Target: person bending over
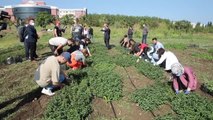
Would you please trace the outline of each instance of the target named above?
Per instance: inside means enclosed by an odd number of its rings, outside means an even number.
[[[160,60],[153,64],[155,65],[159,65],[164,68],[165,68],[165,70],[169,72],[171,69],[171,65],[175,63],[179,63],[178,59],[177,58],[174,53],[173,53],[170,51],[166,51],[162,48],[161,48],[157,51],[157,55],[158,53]]]
[[[74,70],[80,69],[81,68],[86,65],[84,52],[87,52],[83,50],[84,51],[77,50],[71,53],[71,57],[70,62],[66,62],[68,63],[66,64]]]
[[[53,37],[55,38],[51,38],[49,41],[49,46],[53,54],[57,56],[58,55],[60,55],[63,51],[63,47],[67,45],[70,45],[72,43],[71,40],[72,39],[68,39],[61,37]]]
[[[173,75],[173,87],[176,93],[176,94],[180,93],[180,89],[187,89],[184,92],[184,94],[189,94],[191,90],[195,90],[197,87],[197,78],[193,70],[191,69],[193,68],[187,67],[188,66],[182,67],[183,66],[179,63],[175,63],[171,66],[171,70]]]

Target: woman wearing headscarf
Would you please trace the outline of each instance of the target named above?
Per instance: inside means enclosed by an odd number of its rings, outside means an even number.
[[[189,94],[191,90],[195,90],[197,87],[197,79],[195,74],[192,69],[193,68],[187,67],[183,67],[180,63],[176,63],[171,66],[171,71],[173,75],[173,87],[176,93],[176,94],[180,93],[180,89],[187,89],[184,92],[184,94]]]

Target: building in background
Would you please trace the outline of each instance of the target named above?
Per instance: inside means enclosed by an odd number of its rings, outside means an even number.
[[[60,18],[66,15],[72,15],[77,18],[79,18],[83,16],[87,15],[87,9],[85,8],[81,9],[59,9],[59,18]]]
[[[12,5],[1,7],[0,6],[0,10],[4,10],[4,11],[8,12],[11,17],[11,20],[14,21],[19,19],[20,20],[27,19],[25,18],[33,17],[35,18],[38,12],[42,12],[45,11],[52,15],[57,17],[61,17],[65,15],[71,14],[75,17],[78,18],[82,16],[87,15],[87,10],[86,8],[80,9],[59,9],[59,8],[55,6],[51,6],[47,5],[46,4],[45,2],[41,0],[37,1],[30,0],[26,0],[20,4],[12,6]]]

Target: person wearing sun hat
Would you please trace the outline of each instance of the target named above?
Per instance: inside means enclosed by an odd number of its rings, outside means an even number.
[[[67,77],[67,76],[62,70],[60,66],[61,64],[65,64],[66,62],[70,62],[70,53],[68,52],[63,52],[61,55],[57,56],[50,56],[43,61],[37,69],[35,73],[35,81],[39,86],[43,88],[41,92],[46,95],[51,96],[55,94],[55,93],[52,92],[53,89],[57,87],[63,87],[63,85],[61,84]]]
[[[171,71],[173,75],[173,87],[176,93],[176,94],[180,93],[180,89],[182,88],[186,88],[186,91],[185,89],[184,94],[188,94],[192,91],[190,90],[195,90],[197,87],[197,79],[195,74],[192,69],[193,68],[188,67],[184,67],[179,63],[173,63],[171,67]]]

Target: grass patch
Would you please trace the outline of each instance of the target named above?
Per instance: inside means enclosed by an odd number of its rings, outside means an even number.
[[[168,49],[174,49],[183,50],[187,49],[187,45],[185,44],[180,43],[172,44],[168,44],[170,43],[166,44],[165,43],[165,48]]]
[[[198,58],[202,59],[207,60],[213,61],[213,55],[212,55],[208,53],[192,53],[192,56]]]

